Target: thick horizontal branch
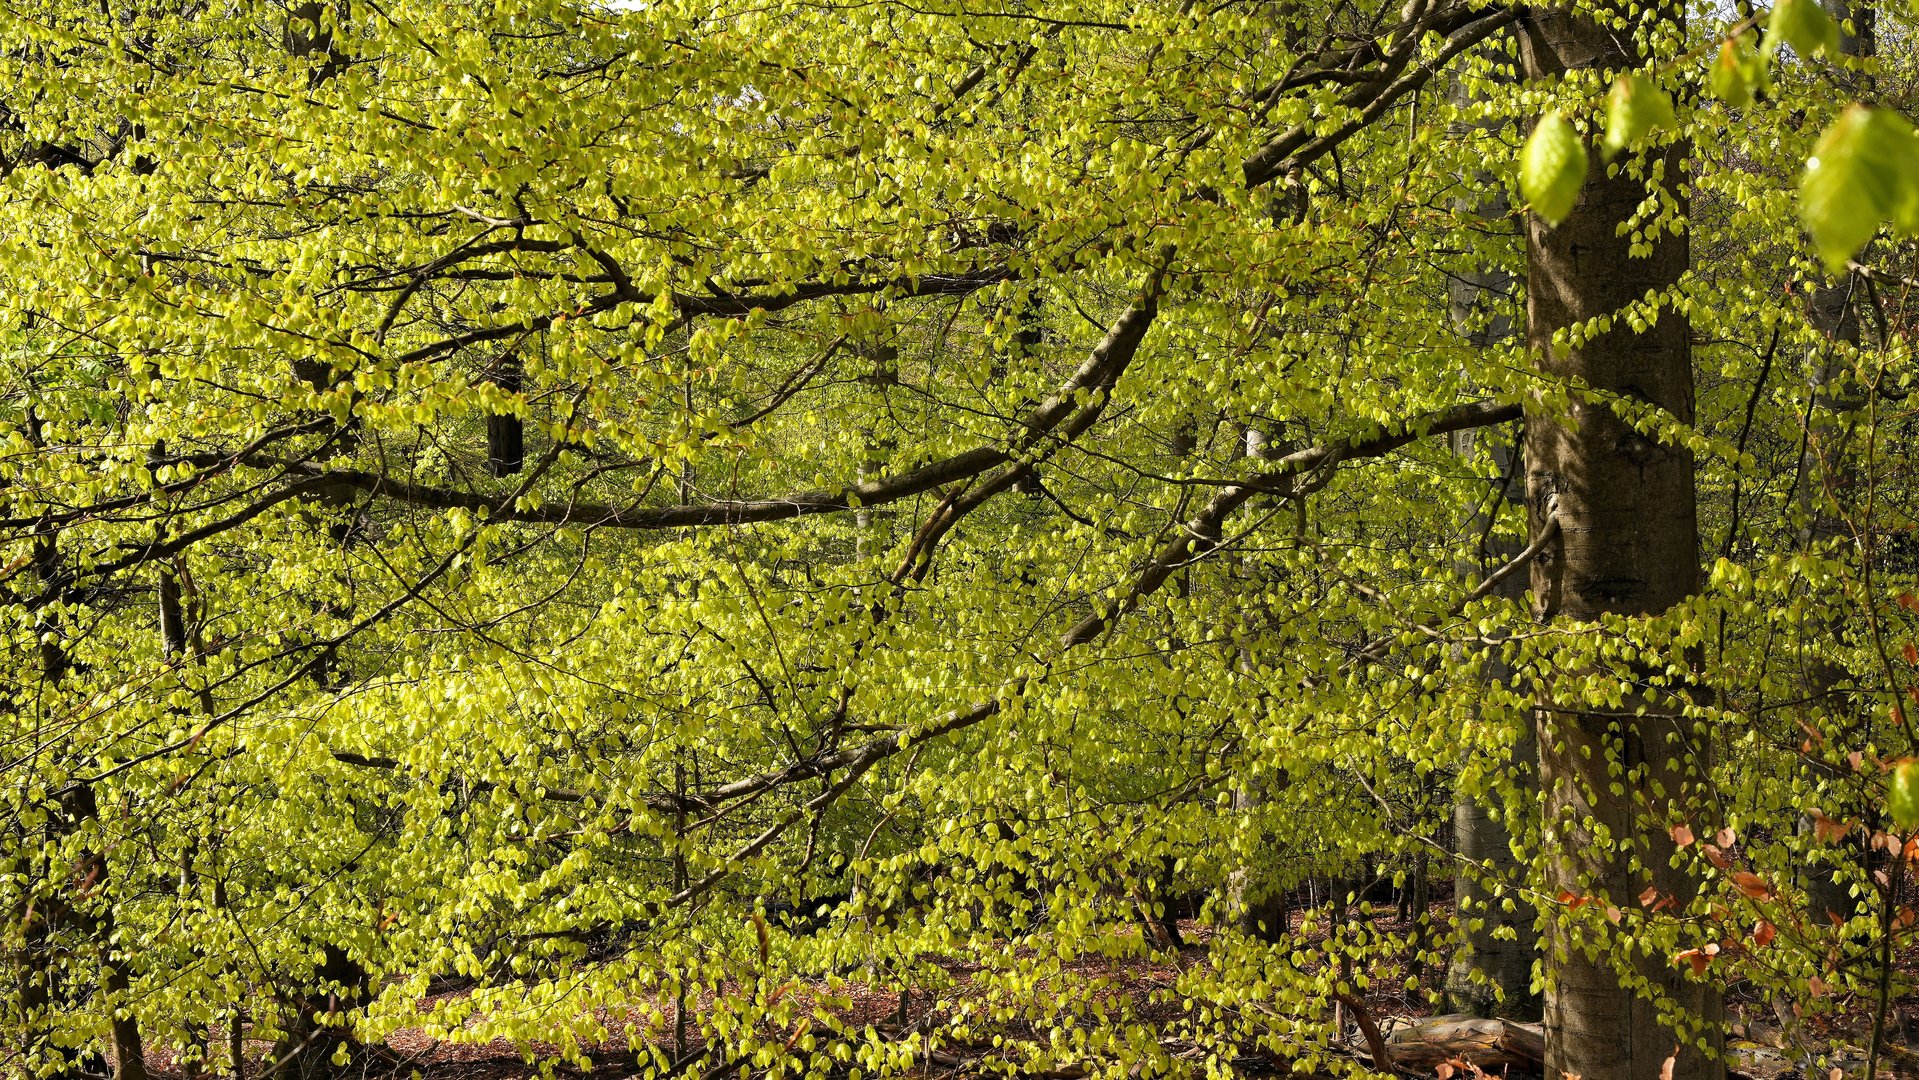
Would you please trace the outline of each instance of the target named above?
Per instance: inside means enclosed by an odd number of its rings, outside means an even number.
[[[525,508],[514,505],[516,500],[412,482],[369,470],[331,469],[313,463],[293,467],[289,470],[402,503],[436,509],[467,509],[486,514],[489,520],[588,525],[640,530],[762,523],[884,504],[915,496],[980,474],[1013,460],[1079,413],[1082,394],[1109,389],[1133,359],[1158,311],[1161,275],[1155,274],[1143,297],[1125,312],[1062,387],[1021,418],[1019,434],[1005,445],[975,448],[891,477],[843,486],[837,490],[800,492],[764,498],[654,507],[580,503]],[[1076,424],[1066,437],[1078,436],[1087,425]]]
[[[228,453],[196,453],[151,459],[146,463],[149,471],[170,466],[191,465],[194,471],[186,477],[125,495],[56,512],[43,511],[31,516],[0,518],[0,531],[39,528],[62,528],[96,519],[113,512],[150,505],[161,497],[185,493],[239,466],[271,445],[293,437],[321,432],[335,425],[333,419],[325,417],[270,430],[239,450]]]
[[[968,294],[1012,278],[1012,272],[1002,267],[960,274],[931,274],[909,279],[857,279],[844,282],[809,282],[776,291],[707,295],[672,293],[666,299],[683,318],[707,316],[743,318],[757,311],[774,313],[814,299],[892,292],[897,295],[918,297]],[[623,272],[609,275],[616,287],[569,311],[559,311],[531,322],[524,319],[473,329],[423,345],[394,359],[397,364],[421,363],[458,351],[462,348],[524,334],[536,325],[571,318],[602,314],[630,304],[643,309],[656,303],[659,297],[633,287]]]

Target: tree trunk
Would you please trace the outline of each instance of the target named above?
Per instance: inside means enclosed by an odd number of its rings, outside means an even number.
[[[107,996],[108,1007],[113,1010],[110,1026],[115,1060],[113,1080],[146,1080],[147,1075],[142,1034],[137,1016],[131,1011],[129,975],[125,963],[114,951],[110,942],[103,941],[103,987]]]
[[[1862,338],[1859,305],[1865,283],[1852,273],[1812,288],[1807,304],[1808,322],[1827,339],[1808,358],[1807,376],[1813,396],[1796,494],[1804,522],[1802,540],[1811,551],[1822,553],[1846,547],[1850,531],[1837,503],[1850,495],[1860,480],[1847,458],[1852,431],[1841,417],[1864,406],[1864,393],[1842,355],[1842,346],[1857,346]],[[1827,926],[1829,918],[1850,919],[1870,910],[1869,894],[1854,897],[1842,867],[1849,863],[1862,879],[1865,851],[1850,841],[1831,847],[1813,842],[1810,856],[1800,866],[1800,882],[1807,895],[1807,909],[1816,925]],[[1814,654],[1802,678],[1814,725],[1840,745],[1848,745],[1871,720],[1843,686],[1851,676],[1844,666]],[[1869,57],[1875,49],[1875,10],[1869,1],[1821,0],[1826,12],[1842,27],[1840,52],[1849,57]],[[1810,780],[1838,781],[1845,771],[1838,762],[1809,754]],[[1816,835],[1815,820],[1803,813],[1796,822],[1801,835]],[[1847,632],[1843,619],[1832,619],[1827,628],[1837,644]],[[1826,756],[1836,760],[1840,753],[1827,749]]]
[[[1721,1039],[1719,992],[1669,957],[1634,951],[1616,962],[1632,974],[1625,981],[1615,966],[1617,933],[1600,935],[1606,905],[1642,914],[1639,898],[1649,887],[1684,904],[1697,890],[1689,875],[1670,866],[1674,846],[1666,830],[1680,815],[1673,808],[1707,781],[1706,732],[1669,705],[1628,697],[1623,709],[1594,713],[1575,692],[1561,702],[1555,686],[1541,685],[1539,744],[1549,892],[1569,891],[1596,903],[1550,920],[1546,931],[1546,1076],[1577,1075],[1585,1080],[1670,1080],[1723,1076],[1723,1064],[1660,1022],[1658,1005],[1628,987],[1642,979],[1649,991],[1704,1022],[1706,1040]],[[1654,615],[1691,596],[1698,586],[1698,532],[1692,455],[1680,445],[1666,445],[1625,423],[1606,402],[1575,401],[1569,422],[1537,404],[1528,407],[1526,449],[1529,519],[1535,537],[1557,526],[1559,539],[1531,569],[1535,614],[1542,620],[1586,622],[1610,615]],[[1651,405],[1689,423],[1694,418],[1689,329],[1685,319],[1668,309],[1640,333],[1621,320],[1576,348],[1553,344],[1554,332],[1644,300],[1648,292],[1675,285],[1690,261],[1685,233],[1664,233],[1637,257],[1621,232],[1647,195],[1646,186],[1622,166],[1614,174],[1595,161],[1574,211],[1556,227],[1528,218],[1528,343],[1542,373],[1555,380],[1576,380],[1635,405]],[[1575,70],[1624,70],[1640,66],[1631,35],[1603,27],[1589,14],[1564,9],[1536,10],[1521,32],[1522,71],[1529,80],[1545,80]],[[1649,152],[1661,162],[1667,183],[1683,184],[1684,146]],[[1605,944],[1590,952],[1585,943],[1598,935]],[[1662,13],[1671,21],[1682,17],[1674,6]]]
[[[495,477],[504,477],[520,472],[524,462],[524,424],[517,412],[490,413],[486,419],[487,465],[489,474]],[[508,394],[519,395],[524,388],[524,363],[517,352],[509,351],[499,359],[489,381]]]
[[[365,968],[342,948],[330,943],[323,946],[324,961],[312,975],[312,984],[296,991],[289,1002],[292,1021],[273,1052],[272,1059],[278,1066],[275,1075],[286,1080],[316,1080],[344,1074],[334,1060],[343,1050],[349,1062],[360,1055],[362,1049],[344,1019],[372,996],[369,975]]]
[[[85,896],[96,893],[105,899],[100,912],[88,913],[76,906],[70,916],[99,949],[101,986],[104,1004],[109,1014],[109,1027],[114,1058],[113,1080],[147,1080],[142,1032],[130,1000],[131,980],[124,958],[117,952],[114,942],[115,920],[110,898],[108,862],[103,854],[89,845],[76,858],[75,875],[82,904]],[[60,799],[64,831],[71,835],[99,816],[96,797],[91,785],[77,784]]]
[[[872,363],[872,369],[860,376],[861,382],[873,388],[881,403],[899,384],[899,349],[897,343],[889,339],[865,342],[859,348],[860,355]],[[890,438],[876,432],[883,409],[877,403],[875,415],[864,436],[866,447],[858,467],[858,479],[862,484],[878,479],[895,450]],[[882,523],[888,514],[862,505],[854,510],[855,549],[856,558],[864,559],[884,549]]]
[[[1510,890],[1505,898],[1494,897],[1486,881],[1518,881],[1522,873],[1504,817],[1494,817],[1482,801],[1466,795],[1454,803],[1454,825],[1458,855],[1487,868],[1485,877],[1462,874],[1455,889],[1460,919],[1478,921],[1478,926],[1467,929],[1460,949],[1452,957],[1447,970],[1445,990],[1451,1008],[1477,1016],[1528,1019],[1538,1016],[1541,1002],[1532,987],[1533,965],[1538,947],[1534,908]],[[1514,745],[1513,755],[1536,754],[1536,741],[1529,737]],[[1503,906],[1508,898],[1514,905],[1510,913]]]
[[[1286,893],[1270,880],[1270,875],[1258,875],[1252,867],[1241,865],[1230,872],[1226,887],[1226,906],[1233,924],[1243,933],[1258,940],[1275,943],[1285,940],[1290,932],[1290,910]],[[1233,807],[1236,812],[1252,814],[1264,803],[1264,796],[1250,787],[1242,787],[1233,793]],[[1258,849],[1270,853],[1271,847],[1263,842]]]
[[[1484,1017],[1497,1015],[1531,1020],[1539,1015],[1539,999],[1531,984],[1538,941],[1535,909],[1511,889],[1504,898],[1494,896],[1488,881],[1518,882],[1522,876],[1505,815],[1529,812],[1529,807],[1514,804],[1500,813],[1470,792],[1460,792],[1454,804],[1454,830],[1457,853],[1485,871],[1458,875],[1456,893],[1458,916],[1467,929],[1446,973],[1445,994],[1453,1009]],[[1475,524],[1475,533],[1489,538],[1471,571],[1484,575],[1518,556],[1519,545],[1490,536],[1490,526],[1503,506],[1524,500],[1520,448],[1491,439],[1488,432],[1466,431],[1453,435],[1453,451],[1483,474],[1490,469],[1496,477],[1492,505]],[[1505,298],[1515,286],[1510,273],[1489,265],[1459,276],[1451,286],[1451,316],[1456,330],[1477,348],[1510,342],[1514,327]],[[1529,723],[1501,768],[1522,792],[1537,793],[1537,744]],[[1517,604],[1526,599],[1527,579],[1515,572],[1494,588],[1492,595]],[[1476,214],[1490,224],[1509,218],[1512,210],[1502,192],[1479,205]],[[1489,683],[1511,682],[1511,666],[1495,652],[1485,658],[1481,677]]]
[[[34,860],[43,876],[43,894],[37,897],[29,885],[22,914],[25,951],[20,999],[26,1028],[26,1057],[63,1057],[64,1063],[44,1075],[62,1077],[98,1072],[100,1060],[91,1048],[66,1056],[54,1048],[47,1022],[60,1009],[78,1007],[88,990],[60,979],[61,933],[70,931],[96,950],[100,965],[98,985],[109,1011],[111,1044],[115,1055],[114,1080],[146,1080],[142,1033],[128,999],[130,981],[124,959],[114,951],[115,914],[109,889],[109,863],[97,847],[88,843],[76,853],[69,873],[59,874],[42,860]],[[43,615],[40,622],[40,677],[35,696],[57,702],[59,686],[76,668],[63,626]],[[45,840],[51,845],[78,833],[99,817],[96,794],[88,783],[74,782],[57,796],[58,811],[43,825]],[[31,558],[38,579],[46,589],[61,590],[65,567],[57,530],[44,519],[35,527]],[[44,446],[39,418],[28,409],[27,438],[37,449]],[[89,896],[100,896],[98,913],[87,911]]]
[[[1809,321],[1829,339],[1809,360],[1813,396],[1797,495],[1803,517],[1802,541],[1811,552],[1841,557],[1850,547],[1849,528],[1836,501],[1846,499],[1859,478],[1846,459],[1851,433],[1840,416],[1863,406],[1861,390],[1836,353],[1838,344],[1857,345],[1861,330],[1853,301],[1854,281],[1848,278],[1815,288],[1808,302]],[[1800,677],[1813,726],[1833,741],[1806,759],[1811,782],[1841,783],[1846,770],[1835,747],[1849,746],[1871,719],[1845,687],[1852,675],[1843,665],[1814,652]],[[1846,920],[1866,913],[1871,905],[1866,895],[1852,896],[1852,879],[1841,871],[1847,863],[1863,878],[1864,850],[1853,842],[1823,845],[1814,840],[1797,873],[1807,899],[1807,909],[1817,925],[1826,926],[1829,919]],[[1842,644],[1849,630],[1843,618],[1833,617],[1824,628],[1835,646]],[[1815,819],[1803,813],[1796,820],[1801,836],[1815,837]],[[1824,807],[1843,817],[1848,807]]]
[[[1271,943],[1283,941],[1290,934],[1290,914],[1285,893],[1275,885],[1272,873],[1261,873],[1254,867],[1242,865],[1230,871],[1226,885],[1226,908],[1233,923],[1243,934]],[[1263,781],[1247,781],[1232,792],[1232,805],[1237,814],[1256,816],[1270,796],[1262,784],[1283,788],[1288,780],[1282,775]],[[1243,450],[1246,458],[1255,461],[1271,460],[1276,454],[1268,433],[1254,424],[1248,424],[1243,433]],[[1239,658],[1242,669],[1251,670],[1254,665],[1249,649],[1242,646]],[[1271,859],[1273,846],[1263,835],[1256,849]],[[1248,641],[1252,639],[1253,620],[1248,618]],[[1253,566],[1242,565],[1249,575],[1257,572]]]

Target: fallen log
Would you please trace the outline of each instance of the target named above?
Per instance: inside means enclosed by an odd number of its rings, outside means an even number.
[[[1396,1028],[1387,1036],[1384,1046],[1392,1067],[1428,1072],[1443,1064],[1470,1064],[1486,1070],[1512,1065],[1535,1073],[1542,1066],[1545,1052],[1543,1033],[1538,1025],[1460,1015],[1448,1015],[1419,1020]]]

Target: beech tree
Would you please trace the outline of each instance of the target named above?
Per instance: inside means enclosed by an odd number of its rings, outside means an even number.
[[[897,1075],[963,1054],[987,1070],[1224,1075],[1249,1054],[1352,1070],[1388,988],[1525,1014],[1542,992],[1548,1067],[1587,1078],[1719,1075],[1727,986],[1817,1013],[1868,1002],[1875,1070],[1908,936],[1907,839],[1919,822],[1909,436],[1908,234],[1919,225],[1919,140],[1908,121],[1906,12],[1829,14],[1811,0],[1734,13],[1614,0],[1540,9],[1472,0],[805,4],[495,2],[86,5],[28,0],[0,19],[0,617],[6,980],[0,1039],[19,1075],[139,1079],[150,1048],[241,1078],[375,1066],[393,1032],[559,1048],[544,1067],[620,1052],[646,1075]],[[1178,956],[1170,983],[1123,978],[1124,964]],[[885,993],[894,1022],[865,1024],[851,1004]],[[1370,917],[1386,888],[1404,889],[1404,922]],[[1456,805],[1503,828],[1455,837]],[[1476,903],[1427,909],[1435,879]]]

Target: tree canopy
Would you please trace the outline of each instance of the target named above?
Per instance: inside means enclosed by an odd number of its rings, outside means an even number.
[[[1472,0],[886,0],[879,2],[313,0],[299,4],[18,0],[0,18],[0,880],[8,993],[0,996],[0,1043],[21,1075],[142,1077],[141,1047],[237,1066],[243,1026],[281,1076],[360,1066],[401,1028],[456,1042],[508,1038],[552,1068],[627,1046],[644,1075],[895,1076],[967,1046],[985,1071],[1223,1076],[1251,1052],[1347,1070],[1343,1026],[1383,987],[1546,1018],[1547,1064],[1587,1078],[1723,1071],[1724,993],[1790,1004],[1811,1047],[1821,1014],[1867,1009],[1875,1068],[1915,916],[1907,870],[1919,814],[1914,508],[1909,320],[1919,183],[1909,12],[1784,0],[1771,11],[1616,0],[1547,9]],[[1360,916],[1385,884],[1422,897],[1390,928]],[[1177,977],[1141,984],[1124,965],[1173,951]],[[884,992],[896,1021],[868,1024],[851,1004]],[[1488,967],[1503,942],[1520,950],[1518,976]]]

